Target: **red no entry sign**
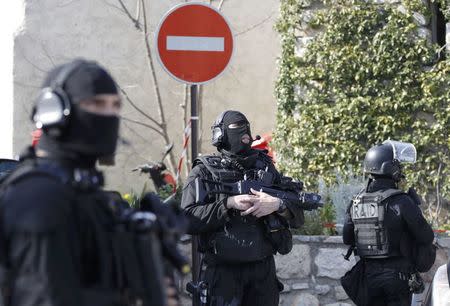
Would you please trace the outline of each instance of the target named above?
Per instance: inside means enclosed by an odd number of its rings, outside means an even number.
[[[229,25],[222,15],[215,9],[210,6],[199,3],[187,3],[175,7],[168,12],[162,20],[156,33],[157,41],[157,51],[160,62],[166,71],[173,77],[182,82],[193,84],[200,84],[210,81],[222,73],[227,66],[231,58],[233,51],[233,38]]]

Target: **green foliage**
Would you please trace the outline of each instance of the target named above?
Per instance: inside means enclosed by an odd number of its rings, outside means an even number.
[[[450,0],[431,0],[431,2],[433,2],[438,3],[441,10],[446,20],[449,21],[450,19]]]
[[[328,186],[336,183],[336,170],[345,177],[349,175],[349,166],[359,170],[366,151],[373,145],[387,139],[395,139],[414,143],[418,151],[418,161],[414,168],[406,168],[407,180],[423,193],[434,191],[438,184],[442,196],[450,198],[449,154],[450,108],[450,60],[436,62],[436,46],[432,46],[418,34],[418,28],[413,19],[413,10],[426,11],[420,0],[403,1],[407,12],[401,12],[394,4],[376,4],[360,0],[343,0],[325,1],[326,8],[317,12],[307,25],[302,21],[304,2],[297,0],[283,0],[281,6],[281,17],[277,25],[282,41],[279,75],[275,91],[278,103],[277,126],[274,139],[279,167],[288,174],[305,181],[307,186],[317,186],[319,176]],[[322,29],[320,33],[309,43],[303,56],[299,58],[295,53],[297,39],[295,34],[305,26]]]

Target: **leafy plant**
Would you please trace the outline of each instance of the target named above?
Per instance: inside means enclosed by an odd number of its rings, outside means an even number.
[[[373,145],[387,139],[394,139],[414,143],[418,151],[418,160],[414,167],[405,168],[407,180],[431,201],[444,197],[450,198],[450,178],[449,174],[450,156],[450,89],[450,59],[437,62],[436,47],[420,36],[413,17],[414,9],[427,14],[427,8],[418,0],[403,1],[405,10],[398,10],[397,4],[376,4],[371,1],[355,0],[327,0],[323,2],[326,9],[316,10],[313,17],[306,21],[306,3],[301,0],[283,0],[281,4],[281,17],[276,26],[281,36],[282,50],[279,62],[279,75],[275,92],[278,101],[277,124],[274,139],[279,167],[288,174],[305,182],[307,186],[317,187],[321,177],[328,186],[337,183],[337,171],[346,179],[352,175],[349,169],[360,169],[366,151]],[[308,44],[302,57],[296,56],[297,34],[306,29],[321,29],[318,35]],[[448,0],[438,0],[444,12],[448,11]]]

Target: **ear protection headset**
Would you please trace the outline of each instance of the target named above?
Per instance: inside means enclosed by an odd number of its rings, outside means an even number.
[[[69,98],[63,87],[67,79],[81,64],[86,63],[84,60],[75,60],[75,61],[63,67],[56,76],[50,86],[43,89],[36,100],[32,115],[32,119],[38,129],[46,129],[55,136],[60,136],[62,129],[67,124],[71,111],[71,103]]]
[[[223,126],[223,121],[225,114],[229,111],[224,111],[217,117],[214,123],[211,128],[212,132],[212,145],[218,147],[222,145],[225,140],[226,135],[225,134]]]

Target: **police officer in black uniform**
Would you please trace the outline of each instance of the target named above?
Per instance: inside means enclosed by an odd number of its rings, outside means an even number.
[[[102,173],[96,169],[96,161],[115,152],[119,129],[119,111],[122,103],[115,82],[107,71],[95,62],[79,59],[57,67],[49,73],[42,90],[35,104],[32,117],[38,128],[42,128],[44,132],[36,151],[30,150],[17,169],[2,182],[0,193],[0,265],[1,305],[27,306],[36,305],[60,306],[103,305],[164,305],[173,300],[167,299],[159,265],[152,261],[152,255],[157,253],[155,241],[151,235],[155,217],[150,213],[136,213],[128,209],[117,195],[102,190],[103,180]]]
[[[273,254],[277,251],[269,238],[263,221],[266,215],[276,214],[289,222],[292,227],[299,227],[303,221],[303,211],[290,203],[256,190],[249,194],[231,196],[224,194],[209,197],[204,203],[196,202],[196,177],[209,181],[232,183],[243,179],[245,173],[255,170],[264,170],[272,175],[274,184],[280,180],[280,175],[275,168],[271,159],[264,151],[251,149],[252,139],[249,122],[241,112],[228,110],[219,115],[212,127],[212,143],[221,154],[203,156],[197,159],[193,169],[190,173],[183,191],[182,207],[192,220],[191,233],[200,235],[200,252],[204,255],[202,263],[207,267],[202,270],[201,280],[207,284],[209,306],[241,305],[263,306],[268,305],[278,305],[281,283],[277,280]],[[292,239],[289,235],[286,240]],[[284,241],[289,244],[293,241]]]
[[[359,305],[387,305],[394,306],[410,305],[412,295],[410,285],[417,285],[421,281],[417,277],[413,255],[413,248],[415,244],[430,245],[434,238],[433,231],[423,216],[419,206],[419,198],[412,188],[406,193],[399,189],[398,185],[403,176],[401,166],[401,162],[415,162],[416,152],[412,144],[393,141],[387,141],[373,147],[367,152],[364,161],[364,172],[369,174],[369,180],[366,188],[354,197],[347,212],[347,216],[343,231],[343,239],[345,244],[355,247],[356,253],[362,260],[356,264],[358,273],[363,274],[358,293],[360,300],[353,300]],[[346,287],[343,281],[344,289],[351,291],[355,289],[358,285],[354,282]]]

